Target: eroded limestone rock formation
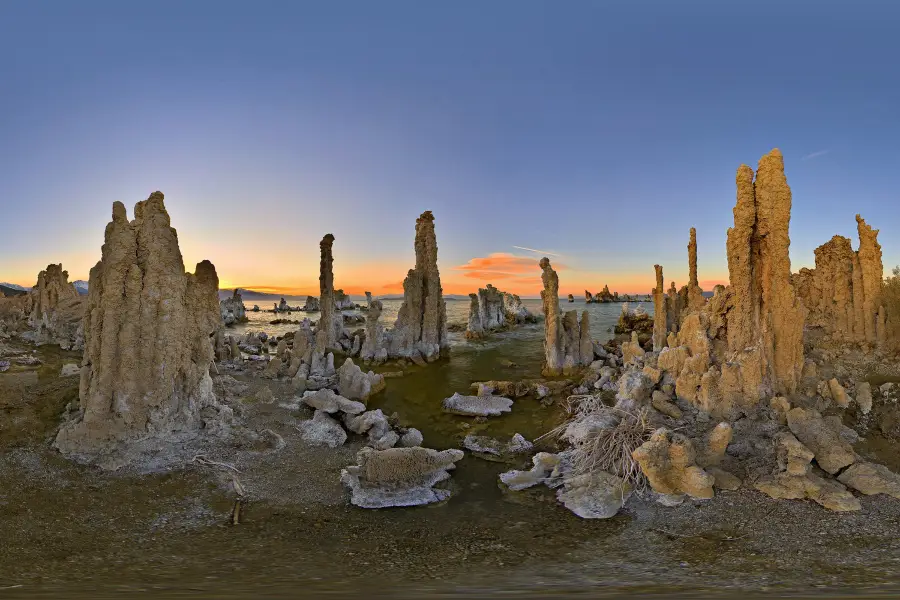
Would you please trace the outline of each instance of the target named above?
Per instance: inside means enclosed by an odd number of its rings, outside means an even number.
[[[222,323],[217,291],[218,280],[214,266],[206,260],[198,264],[194,275],[186,274],[175,229],[171,228],[161,192],[155,192],[146,200],[136,204],[134,220],[128,221],[124,204],[115,202],[111,222],[107,225],[101,260],[91,269],[87,311],[84,320],[85,350],[81,372],[79,411],[63,425],[54,444],[65,455],[83,460],[100,459],[101,464],[114,468],[129,459],[124,451],[141,443],[158,445],[196,435],[202,430],[215,434],[230,417],[230,409],[217,404],[209,372],[213,356],[212,338]]]
[[[326,349],[338,349],[338,340],[342,337],[343,323],[340,311],[336,309],[333,272],[333,256],[332,252],[334,239],[333,234],[326,234],[320,243],[320,309],[321,313],[318,325],[318,331],[324,332],[324,345]]]
[[[27,317],[28,331],[23,333],[22,337],[38,344],[58,344],[64,349],[81,349],[84,344],[82,324],[86,302],[85,296],[80,296],[74,286],[68,282],[68,272],[63,270],[61,264],[52,264],[38,274],[37,282],[25,296],[24,305],[24,313]]]
[[[246,312],[239,289],[234,289],[233,294],[230,298],[227,298],[220,301],[220,306],[222,318],[225,325],[229,326],[234,324],[247,322]]]
[[[484,288],[480,288],[477,294],[470,294],[470,309],[467,327],[465,334],[467,339],[481,339],[488,333],[523,323],[532,319],[530,313],[523,305],[520,298],[516,295],[503,292],[489,284]]]
[[[732,437],[732,427],[726,423],[720,423],[710,433],[705,444],[698,444],[693,440],[679,433],[673,433],[663,428],[656,431],[649,440],[633,452],[633,457],[639,464],[654,491],[666,495],[675,495],[684,494],[697,498],[712,498],[714,494],[713,488],[717,478],[705,469],[716,466],[721,460]]]
[[[431,211],[426,211],[417,219],[415,242],[416,266],[408,274],[403,283],[404,299],[398,314],[397,320],[391,333],[391,343],[390,352],[391,356],[410,357],[417,354],[430,363],[449,353],[449,343],[447,333],[446,307],[442,294],[442,290],[437,262],[437,246],[434,225],[434,218]]]
[[[653,336],[652,338],[654,351],[658,352],[666,347],[668,332],[667,300],[664,289],[664,282],[663,267],[660,265],[655,265],[656,279],[657,284],[653,291],[654,313],[654,319]]]
[[[544,376],[554,376],[575,371],[580,367],[589,365],[593,360],[593,345],[590,337],[588,312],[584,311],[579,323],[576,311],[569,311],[561,315],[558,292],[559,286],[558,275],[552,267],[548,258],[544,257],[539,264],[542,270],[543,289],[541,293],[543,309],[545,320],[544,324],[545,338],[544,342],[545,360],[543,372]]]
[[[619,300],[618,292],[614,293],[610,292],[608,285],[604,285],[603,289],[595,297],[594,301],[600,303],[608,303],[615,302]]]
[[[377,363],[382,363],[387,359],[388,353],[384,341],[384,328],[380,322],[383,306],[381,300],[372,300],[369,304],[369,308],[366,314],[365,334],[365,338],[362,343],[360,354],[360,358],[365,361],[373,361]]]
[[[854,342],[871,346],[884,344],[886,333],[884,327],[884,308],[881,302],[881,289],[883,274],[882,252],[877,240],[878,230],[874,230],[857,214],[857,227],[859,238],[859,250],[853,252],[850,239],[837,235],[815,250],[815,269],[802,269],[794,278],[798,293],[809,312],[807,324],[820,327],[837,343]]]
[[[319,306],[319,298],[312,296],[307,296],[305,303],[301,310],[305,312],[318,312],[320,307]]]
[[[786,180],[782,155],[776,148],[760,159],[755,177],[751,167],[742,164],[737,173],[737,203],[734,209],[734,226],[727,231],[727,248],[732,306],[728,316],[728,348],[743,366],[740,373],[744,388],[757,387],[762,397],[774,394],[790,394],[796,390],[804,362],[803,347],[803,329],[807,311],[798,297],[791,281],[788,232],[790,220],[791,192]]]
[[[652,335],[654,330],[654,320],[639,304],[635,309],[631,309],[627,302],[622,304],[622,311],[614,328],[614,334],[629,334],[633,332],[646,335]]]
[[[685,294],[686,298],[685,302],[687,311],[692,312],[702,309],[706,301],[704,297],[698,281],[697,258],[697,252],[696,229],[692,227],[690,230],[690,238],[688,246],[689,268],[689,281],[687,285]]]
[[[790,433],[782,432],[775,436],[777,467],[772,474],[760,478],[755,485],[758,490],[776,499],[811,499],[826,508],[836,511],[851,511],[860,509],[860,503],[840,482],[825,478],[814,470],[810,464],[815,454]]]
[[[385,383],[384,376],[371,371],[367,373],[362,371],[358,366],[354,364],[351,358],[347,358],[342,366],[337,370],[338,382],[338,391],[341,395],[353,400],[359,400],[366,403],[370,396],[385,389]]]

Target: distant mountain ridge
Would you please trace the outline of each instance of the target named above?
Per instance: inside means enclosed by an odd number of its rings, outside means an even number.
[[[24,295],[29,291],[20,286],[16,286],[4,283],[0,283],[0,296],[4,296],[8,297]]]
[[[0,282],[0,286],[14,290],[23,291],[28,292],[31,288],[21,286],[21,285],[5,282]]]

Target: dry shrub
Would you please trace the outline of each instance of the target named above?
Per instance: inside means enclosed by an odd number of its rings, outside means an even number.
[[[638,491],[645,490],[647,483],[638,463],[632,458],[632,453],[650,438],[654,428],[649,424],[647,408],[636,413],[605,405],[599,395],[569,396],[566,408],[570,415],[569,419],[546,435],[563,439],[571,444],[572,458],[572,472],[575,476],[600,471],[604,471],[617,475]],[[573,438],[565,433],[583,425],[582,434]]]

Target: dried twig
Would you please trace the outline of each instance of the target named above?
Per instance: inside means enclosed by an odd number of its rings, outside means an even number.
[[[208,459],[202,455],[195,455],[191,462],[199,464],[205,466],[214,466],[224,468],[232,471],[236,473],[240,473],[240,470],[233,465],[228,463],[222,462],[213,461]]]
[[[647,483],[638,463],[632,458],[632,453],[648,439],[653,430],[648,420],[647,411],[633,412],[605,405],[599,396],[570,396],[567,410],[573,417],[537,440],[549,437],[563,438],[570,427],[576,428],[584,424],[583,433],[576,439],[567,439],[572,445],[572,463],[574,476],[601,470],[616,474],[639,491],[645,490]]]
[[[235,500],[233,507],[232,514],[232,525],[240,525],[240,515],[242,503],[241,498]]]

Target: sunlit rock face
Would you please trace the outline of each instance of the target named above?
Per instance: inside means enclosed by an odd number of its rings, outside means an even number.
[[[734,226],[728,230],[727,241],[730,287],[733,306],[728,316],[728,348],[737,355],[747,355],[748,368],[742,369],[741,376],[745,387],[758,387],[763,395],[792,393],[796,390],[804,362],[802,337],[807,312],[791,283],[789,229],[791,205],[791,192],[784,173],[783,156],[776,148],[760,159],[755,175],[750,167],[742,164],[736,175],[737,201],[734,211]]]
[[[129,444],[151,440],[167,443],[197,434],[201,429],[215,433],[228,418],[228,410],[217,405],[208,368],[214,359],[213,338],[222,325],[218,296],[218,279],[214,266],[206,260],[198,264],[194,275],[186,273],[175,230],[171,227],[162,192],[155,192],[146,200],[136,204],[134,220],[129,221],[123,203],[114,203],[112,221],[107,225],[101,260],[91,269],[87,309],[84,320],[85,350],[81,371],[80,409],[61,429],[54,444],[63,454],[83,460],[95,460],[113,468],[128,461],[127,454]]]
[[[410,270],[403,283],[404,299],[391,335],[390,355],[401,357],[411,357],[418,354],[430,363],[449,353],[449,343],[447,333],[446,306],[443,298],[439,271],[437,264],[437,247],[433,214],[426,210],[416,221],[415,247],[416,263],[415,268]]]
[[[656,279],[657,284],[653,291],[654,312],[653,343],[653,347],[654,351],[660,351],[666,346],[668,333],[667,298],[664,289],[664,280],[663,267],[660,265],[655,265]]]
[[[803,269],[793,277],[794,284],[809,313],[807,324],[820,327],[836,342],[853,342],[869,346],[880,345],[885,342],[885,310],[881,301],[883,269],[881,248],[877,240],[878,230],[873,230],[860,215],[856,215],[859,240],[859,250],[853,252],[850,239],[837,235],[815,250],[815,269]]]

